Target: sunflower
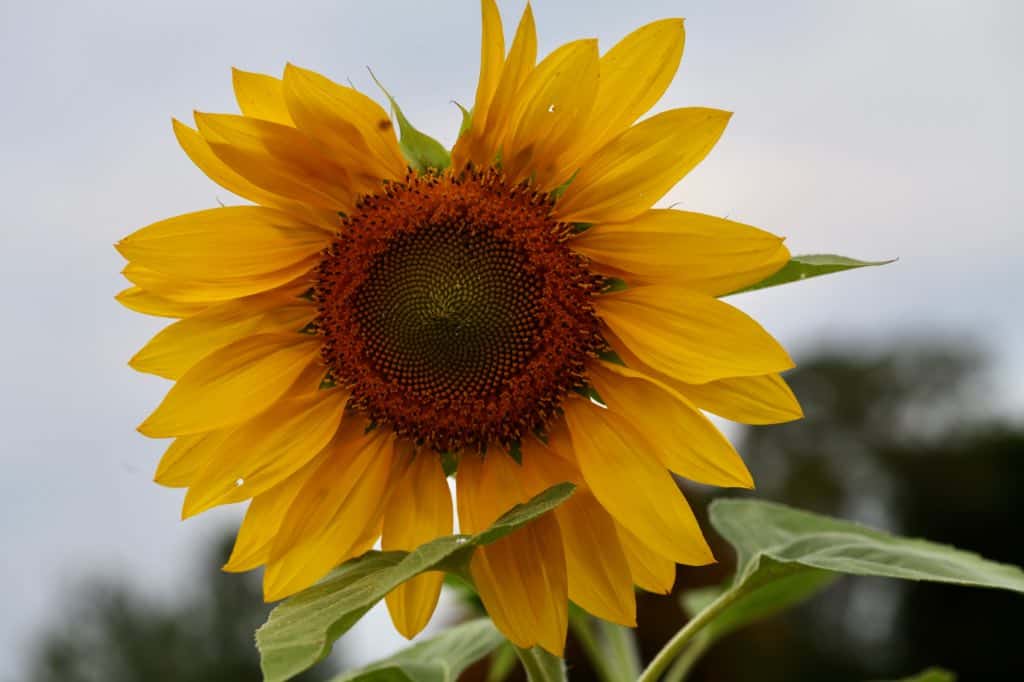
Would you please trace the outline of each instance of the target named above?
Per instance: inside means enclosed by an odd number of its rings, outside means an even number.
[[[708,108],[676,108],[639,120],[660,98],[677,70],[685,43],[682,19],[661,20],[639,28],[602,55],[594,39],[567,43],[537,63],[534,19],[527,5],[507,53],[497,5],[483,0],[482,60],[476,97],[446,168],[411,169],[388,113],[367,95],[291,64],[280,78],[235,70],[233,81],[241,115],[195,113],[195,129],[174,120],[175,135],[186,153],[211,179],[252,204],[201,210],[146,226],[118,243],[132,287],[118,295],[123,305],[143,313],[176,319],[130,360],[132,367],[176,382],[139,430],[148,437],[173,438],[154,475],[159,484],[186,488],[183,518],[223,504],[250,501],[226,570],[245,571],[265,565],[264,596],[273,601],[307,588],[335,566],[376,546],[407,551],[454,530],[449,475],[454,475],[460,531],[479,532],[514,505],[561,481],[576,483],[576,493],[553,513],[474,553],[469,570],[489,615],[513,643],[563,652],[569,601],[614,624],[635,625],[634,587],[667,594],[678,564],[709,564],[712,555],[672,473],[708,485],[752,487],[752,478],[734,449],[703,412],[755,425],[799,418],[801,409],[778,373],[793,366],[788,354],[754,320],[717,298],[765,278],[787,262],[788,251],[778,236],[718,217],[651,206],[710,152],[731,114]],[[409,638],[424,628],[437,603],[443,575],[429,572],[398,587],[385,600],[397,630]]]

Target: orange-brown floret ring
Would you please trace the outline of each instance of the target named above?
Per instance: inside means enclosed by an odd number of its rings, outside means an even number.
[[[471,448],[482,450],[495,441],[508,445],[532,430],[542,430],[568,392],[585,386],[584,363],[603,345],[592,299],[602,282],[566,244],[571,228],[552,217],[552,199],[523,185],[509,186],[496,170],[410,177],[362,200],[344,223],[319,268],[315,297],[320,311],[315,327],[324,336],[323,357],[334,381],[352,388],[351,406],[365,412],[371,421],[390,424],[397,433],[442,452]]]

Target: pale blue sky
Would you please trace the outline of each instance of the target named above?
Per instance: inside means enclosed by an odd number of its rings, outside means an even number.
[[[0,533],[5,549],[0,578],[7,591],[0,623],[0,679],[16,679],[20,645],[57,604],[56,585],[83,572],[102,570],[123,574],[162,595],[187,585],[194,547],[239,514],[232,509],[179,523],[180,494],[149,483],[161,446],[133,431],[167,387],[162,380],[131,373],[124,362],[161,324],[118,308],[111,297],[123,286],[113,241],[145,223],[231,199],[190,165],[171,136],[170,116],[189,118],[192,109],[231,110],[230,67],[278,72],[287,60],[369,88],[365,67],[370,64],[418,125],[451,143],[459,115],[449,99],[471,102],[478,61],[478,8],[475,0],[345,2],[33,2],[0,0],[0,53],[5,89],[0,115],[0,185],[5,215],[0,229],[3,381],[0,385]],[[686,16],[688,35],[681,73],[660,106],[708,105],[736,111],[723,140],[705,163],[665,199],[691,209],[731,217],[786,235],[793,252],[835,251],[862,258],[902,257],[897,265],[735,298],[800,356],[823,338],[862,346],[898,336],[961,336],[983,342],[997,357],[996,392],[1006,414],[1019,414],[1024,406],[1024,303],[1021,170],[1024,52],[1018,34],[1024,15],[1020,2],[835,1],[713,2],[709,0],[537,1],[535,7],[542,51],[579,36],[597,36],[605,46],[641,23],[665,16]],[[385,649],[399,642],[379,620],[360,635]],[[521,1],[502,3],[509,23],[519,16]]]

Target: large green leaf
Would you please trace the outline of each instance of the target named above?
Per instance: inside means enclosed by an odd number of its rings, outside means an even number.
[[[1003,589],[1024,593],[1024,571],[1017,567],[987,560],[974,553],[923,540],[903,538],[851,522],[831,518],[764,501],[722,499],[711,504],[710,521],[720,534],[736,548],[738,564],[737,586],[759,577],[760,573],[779,564],[851,574],[931,581]]]
[[[865,267],[886,265],[895,261],[895,259],[880,261],[864,261],[831,254],[793,256],[788,263],[776,272],[758,283],[751,285],[730,293],[729,295],[751,291],[776,286],[819,276],[847,270]]]
[[[513,508],[486,530],[473,536],[457,535],[437,539],[409,552],[370,552],[341,566],[318,584],[286,600],[272,611],[268,620],[256,633],[265,682],[278,682],[289,678],[310,667],[329,653],[331,645],[353,625],[371,607],[397,586],[422,572],[430,570],[463,571],[474,548],[494,542],[554,508],[572,494],[574,486],[568,482],[551,487],[526,503]]]
[[[698,590],[684,597],[684,605],[695,617],[666,647],[665,655],[659,654],[640,680],[653,680],[688,645],[668,679],[681,679],[699,655],[721,637],[741,627],[795,605],[820,591],[840,574],[886,577],[984,587],[1024,593],[1024,572],[1020,568],[987,560],[973,553],[924,540],[903,538],[857,524],[762,501],[721,499],[712,503],[709,510],[711,524],[737,551],[737,574],[729,587]]]
[[[505,641],[489,619],[484,618],[457,625],[439,635],[416,644],[386,659],[374,663],[362,669],[347,672],[333,679],[332,682],[455,682],[465,669],[493,651]]]
[[[790,508],[779,504],[753,500],[717,500],[710,507],[711,524],[737,551],[737,577],[728,591],[729,603],[705,626],[706,637],[717,638],[749,623],[772,615],[810,597],[826,587],[840,573],[952,583],[1003,589],[1024,593],[1024,571],[1016,567],[989,561],[975,554],[940,544],[895,536],[857,524]],[[701,598],[699,594],[690,597],[691,601]]]
[[[431,169],[440,171],[446,169],[451,163],[451,156],[447,149],[437,140],[414,127],[406,117],[394,97],[384,87],[371,71],[371,77],[382,91],[389,101],[393,114],[398,122],[400,135],[399,145],[406,159],[414,170],[421,173]]]

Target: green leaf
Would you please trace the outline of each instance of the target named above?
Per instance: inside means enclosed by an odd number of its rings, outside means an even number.
[[[412,168],[420,174],[431,169],[440,171],[446,169],[451,163],[451,158],[447,149],[438,141],[414,127],[405,116],[394,97],[384,87],[370,70],[370,75],[389,101],[393,113],[398,123],[400,136],[399,145],[404,155]]]
[[[463,671],[471,665],[489,654],[505,641],[489,619],[479,619],[458,625],[434,637],[414,645],[386,659],[374,663],[362,669],[347,672],[333,679],[332,682],[455,682]]]
[[[932,667],[912,676],[892,681],[893,682],[956,682],[956,676],[953,672],[937,667]]]
[[[366,611],[397,586],[423,572],[430,570],[463,571],[475,547],[492,543],[556,507],[573,493],[574,487],[571,483],[561,483],[541,493],[528,502],[512,508],[486,530],[473,536],[459,535],[438,538],[410,552],[370,552],[339,567],[318,584],[284,601],[272,611],[268,621],[255,633],[265,682],[279,682],[300,673],[327,655],[332,644],[358,621]]]
[[[857,524],[794,509],[779,504],[753,500],[717,500],[711,505],[710,518],[713,526],[737,551],[737,578],[729,591],[733,596],[730,602],[707,627],[714,638],[795,605],[825,588],[839,573],[920,580],[1005,589],[1024,593],[1024,571],[1016,567],[989,561],[975,554],[940,544],[895,536]]]
[[[642,682],[654,681],[677,656],[682,653],[668,679],[682,679],[700,654],[719,638],[743,626],[786,609],[816,594],[840,574],[898,578],[992,588],[1024,593],[1024,571],[1015,566],[997,563],[960,549],[923,540],[903,538],[854,523],[793,509],[784,505],[756,500],[718,499],[711,504],[709,512],[711,524],[737,551],[737,574],[728,589],[714,588],[697,591],[684,597],[684,604],[694,615],[690,622],[665,646],[639,678]]]
[[[1024,571],[1017,567],[987,560],[974,553],[927,541],[896,536],[851,522],[831,518],[764,501],[721,499],[711,504],[710,522],[737,550],[739,566],[737,584],[749,582],[765,569],[779,564],[851,574],[930,581],[1002,589],[1024,593]]]
[[[821,254],[817,255],[802,255],[792,257],[789,262],[778,271],[758,283],[743,288],[726,295],[737,294],[780,285],[828,274],[858,268],[884,265],[892,263],[897,259],[878,261],[863,261],[832,254]]]

